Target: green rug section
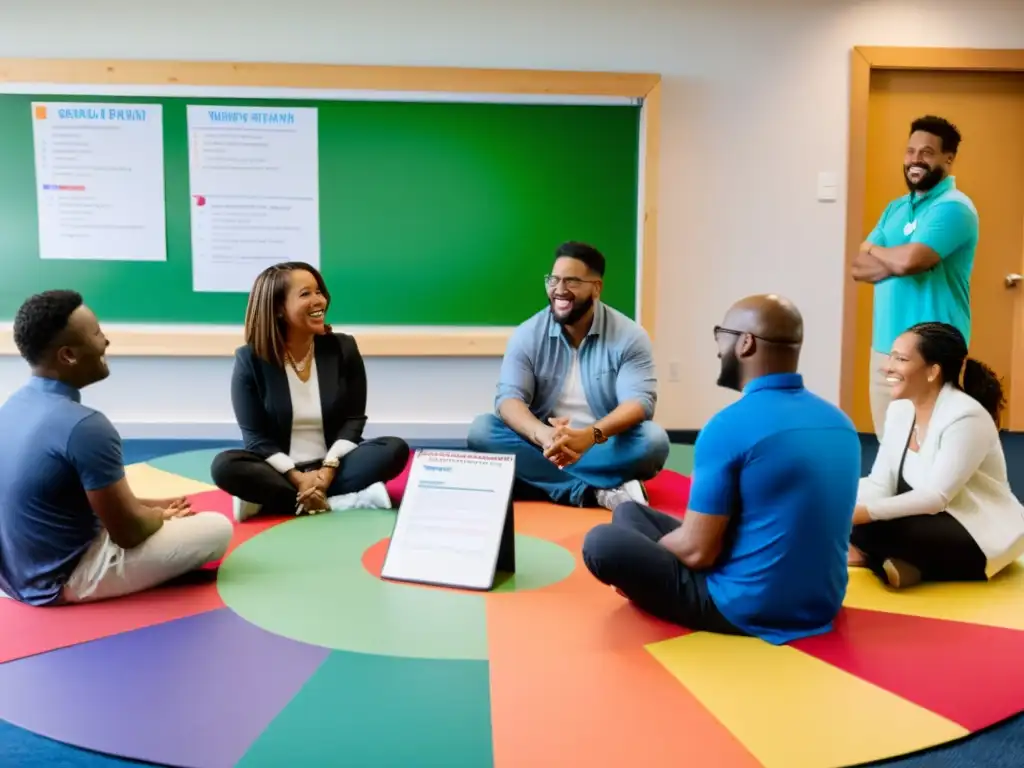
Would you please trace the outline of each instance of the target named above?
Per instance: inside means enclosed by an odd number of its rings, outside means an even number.
[[[365,569],[361,559],[368,548],[391,535],[396,513],[384,510],[355,510],[299,518],[277,525],[236,548],[220,566],[217,584],[222,600],[238,615],[263,629],[288,638],[333,649],[389,656],[432,659],[487,659],[487,646],[485,602],[489,596],[380,580]],[[497,591],[512,592],[541,588],[566,578],[576,565],[572,555],[558,545],[524,536],[516,536],[518,574],[504,582]],[[515,599],[509,596],[489,599]]]
[[[443,766],[447,768],[476,768],[493,765],[489,679],[487,662],[410,659],[337,652],[331,654],[295,697],[271,723],[237,764],[238,768],[280,768],[287,766],[371,766],[385,768],[410,768],[414,766]]]
[[[487,659],[486,623],[483,597],[385,582],[367,572],[360,561],[365,550],[392,532],[395,512],[367,510],[303,517],[275,526],[240,546],[220,565],[217,586],[226,605],[242,617],[265,630],[300,641],[334,649],[406,657],[464,659]]]
[[[171,454],[167,456],[151,459],[145,463],[155,468],[178,475],[199,482],[213,484],[210,469],[214,457],[225,449],[217,448]]]
[[[686,476],[690,476],[693,468],[693,456],[694,450],[692,445],[671,444],[669,456],[665,468]]]
[[[571,574],[576,566],[576,562],[572,554],[565,548],[553,542],[528,536],[516,534],[515,538],[516,560],[516,573],[511,575],[498,573],[492,593],[520,592],[540,589],[564,580]]]

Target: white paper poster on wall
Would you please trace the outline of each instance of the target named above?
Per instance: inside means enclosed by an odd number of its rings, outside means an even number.
[[[279,262],[297,260],[320,267],[318,155],[318,116],[316,108],[249,107],[189,105],[187,110],[191,205],[193,289],[198,292],[249,292],[257,275],[265,268]]]
[[[50,102],[31,103],[34,142],[40,257],[46,259],[166,261],[166,238],[162,106],[148,104]]]

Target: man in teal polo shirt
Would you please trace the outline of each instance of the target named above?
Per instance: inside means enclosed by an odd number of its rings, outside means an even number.
[[[880,437],[891,396],[885,368],[894,338],[915,324],[928,321],[945,322],[957,327],[969,342],[971,326],[970,282],[979,233],[978,213],[971,199],[956,188],[955,179],[950,173],[961,139],[959,131],[944,118],[926,116],[913,121],[904,161],[904,177],[910,193],[889,203],[852,264],[853,279],[874,284],[874,299],[870,391],[872,416],[876,434]]]

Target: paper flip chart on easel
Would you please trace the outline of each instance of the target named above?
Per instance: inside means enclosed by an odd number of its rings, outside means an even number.
[[[381,572],[385,579],[480,590],[492,589],[497,571],[515,572],[512,492],[515,469],[514,455],[438,450],[420,450],[415,453],[406,490]]]

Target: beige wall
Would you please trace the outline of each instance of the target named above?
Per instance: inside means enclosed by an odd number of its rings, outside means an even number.
[[[663,74],[658,353],[662,383],[658,419],[668,428],[696,428],[732,397],[714,386],[718,368],[710,330],[731,300],[750,292],[777,291],[796,300],[809,326],[803,368],[810,386],[832,401],[838,400],[842,303],[848,56],[852,45],[1024,48],[1024,3],[932,0],[861,2],[834,0],[707,0],[579,0],[499,2],[492,0],[247,0],[236,5],[225,0],[53,0],[30,2],[0,1],[0,56],[200,59],[650,71]],[[118,360],[113,377],[86,395],[130,434],[214,434],[232,422],[227,390],[230,360]],[[476,412],[490,407],[497,360],[370,360],[370,419],[380,427],[401,424],[415,434],[460,431]],[[25,373],[19,359],[0,358],[0,398],[19,385]],[[834,204],[815,200],[818,172],[838,174],[841,196]],[[669,381],[670,362],[679,364],[679,381]]]

